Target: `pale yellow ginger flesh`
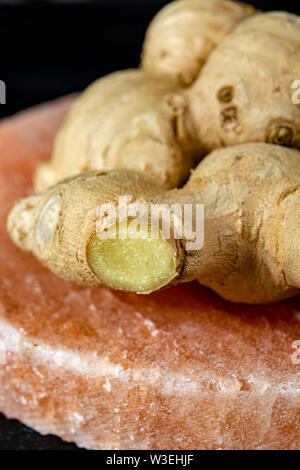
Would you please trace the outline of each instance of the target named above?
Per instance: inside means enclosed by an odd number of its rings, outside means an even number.
[[[100,239],[96,233],[91,238],[87,247],[87,260],[92,270],[102,282],[115,288],[134,292],[147,293],[162,287],[170,282],[170,280],[176,276],[176,265],[174,251],[171,245],[166,241],[160,237],[159,233],[151,233],[148,227],[141,227],[141,230],[137,231],[133,227],[121,224],[116,237],[112,238],[106,237],[103,239],[99,233]],[[123,238],[120,232],[125,232],[127,229],[127,233],[123,233]]]
[[[192,117],[193,124],[198,141],[204,155],[216,148],[249,142],[266,142],[291,147],[300,148],[300,109],[292,96],[295,90],[292,86],[300,79],[300,20],[299,16],[283,12],[267,12],[243,21],[231,34],[227,36],[213,52],[192,87],[187,90],[190,101],[188,107]]]
[[[224,298],[235,302],[254,303],[268,303],[291,297],[300,292],[299,241],[300,213],[300,151],[270,144],[258,143],[239,145],[213,151],[199,164],[183,188],[167,191],[146,175],[128,170],[117,170],[107,173],[98,171],[85,173],[76,177],[67,179],[45,192],[19,201],[10,213],[8,220],[8,230],[12,239],[20,248],[33,254],[49,268],[63,278],[87,286],[99,286],[104,284],[128,291],[146,293],[179,283],[195,280],[212,289]],[[110,205],[114,210],[118,207],[120,196],[126,196],[130,204],[143,205],[147,210],[147,219],[138,238],[130,232],[128,238],[97,240],[92,237],[112,227],[111,213],[105,211]],[[154,219],[149,211],[158,204],[171,208],[179,205],[193,208],[194,214],[199,203],[204,206],[204,223],[195,225],[199,241],[203,234],[204,244],[193,248],[189,229],[180,232],[181,218],[173,214],[170,234],[166,234],[163,226],[156,222],[166,221],[166,216]],[[164,235],[163,239],[154,239],[148,236],[148,223],[153,228],[159,227]],[[130,221],[123,213],[117,220],[120,224]],[[125,230],[121,224],[121,233]],[[102,212],[97,209],[105,207]]]

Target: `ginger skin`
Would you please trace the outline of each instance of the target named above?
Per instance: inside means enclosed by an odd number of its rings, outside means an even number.
[[[126,168],[153,174],[161,183],[162,187],[169,189],[182,185],[187,178],[190,170],[198,161],[199,152],[195,147],[186,119],[187,103],[181,88],[197,76],[201,66],[216,45],[243,19],[254,13],[252,7],[225,0],[186,0],[173,2],[165,8],[149,28],[145,42],[143,57],[143,70],[130,70],[114,73],[95,82],[78,98],[72,107],[57,137],[52,160],[43,164],[37,169],[34,179],[35,191],[43,191],[64,178],[75,175],[87,170]],[[162,45],[168,52],[168,58],[161,59],[161,38],[166,42]],[[165,28],[171,19],[172,23],[170,30]]]
[[[182,122],[186,108],[184,98],[179,95],[180,88],[176,82],[167,77],[157,77],[142,70],[128,70],[112,74],[93,83],[74,103],[57,137],[52,159],[39,167],[35,175],[35,189],[40,192],[66,177],[75,175],[87,170],[126,168],[153,174],[161,183],[162,187],[173,188],[183,183],[188,176],[190,169],[194,164],[193,156],[195,152],[191,147],[187,131],[183,127]]]
[[[173,78],[140,70],[119,72],[99,80],[89,87],[74,104],[57,138],[52,160],[38,168],[35,178],[35,189],[41,192],[64,178],[75,175],[87,170],[126,168],[152,174],[164,189],[171,189],[182,185],[186,180],[190,170],[208,153],[216,148],[251,142],[268,142],[300,149],[300,107],[292,102],[293,91],[292,84],[300,77],[300,18],[294,15],[281,12],[258,14],[245,20],[211,53],[194,84],[189,88],[184,88]]]
[[[103,283],[95,274],[88,258],[89,252],[93,260],[93,254],[91,249],[97,229],[98,216],[97,211],[100,206],[108,203],[117,206],[119,200],[119,196],[132,194],[132,200],[141,199],[147,194],[147,201],[157,201],[157,194],[163,191],[156,181],[142,174],[128,170],[116,170],[108,173],[99,171],[92,171],[67,179],[46,191],[21,200],[15,205],[8,218],[8,231],[12,239],[22,250],[30,252],[51,270],[64,279],[73,281],[78,284],[90,286],[98,286]],[[176,256],[177,249],[173,248],[169,265],[173,271],[173,276],[176,276],[177,268],[180,263]],[[178,243],[171,241],[162,241],[163,245],[167,244],[166,250],[170,252],[169,247]],[[137,244],[135,239],[132,245],[135,250]],[[94,260],[96,272],[98,260]],[[155,266],[161,265],[159,258]],[[152,249],[157,250],[155,244]]]
[[[300,17],[282,12],[272,12],[257,15],[241,23],[212,53],[195,83],[186,93],[189,103],[188,107],[193,125],[193,134],[203,155],[216,148],[249,142],[266,142],[300,148],[300,106],[293,103],[292,98],[294,91],[291,84],[300,77]]]
[[[31,253],[58,275],[82,285],[97,286],[103,284],[127,291],[147,293],[182,282],[196,280],[212,289],[224,298],[235,302],[256,303],[274,302],[298,294],[300,287],[298,228],[300,224],[299,215],[300,159],[300,107],[292,102],[293,84],[300,77],[300,18],[282,11],[256,15],[241,22],[212,52],[190,88],[173,73],[158,73],[144,62],[145,70],[119,72],[96,82],[74,104],[58,136],[52,160],[38,168],[35,179],[35,189],[40,191],[55,185],[45,192],[20,201],[11,212],[8,221],[8,229],[12,239],[20,248]],[[141,225],[141,236],[137,239],[127,232],[128,224],[118,220],[119,238],[112,240],[98,235],[96,209],[103,204],[116,205],[121,195],[131,195],[131,201],[147,204],[203,204],[205,209],[204,248],[189,251],[185,234],[180,240],[175,237],[176,226],[169,237],[152,238],[148,231],[153,228],[152,219]],[[190,170],[203,156],[212,151],[198,166],[182,189],[175,189],[186,181]],[[111,234],[111,224],[102,229],[100,223],[100,235],[104,230]],[[183,1],[174,4],[174,11],[184,6]],[[193,75],[188,71],[186,77]]]
[[[117,170],[107,173],[93,171],[64,181],[46,192],[19,201],[10,214],[8,221],[8,230],[12,239],[21,249],[31,252],[44,264],[59,276],[82,285],[97,286],[104,283],[115,288],[141,293],[146,293],[179,283],[197,279],[200,283],[209,287],[226,299],[234,302],[255,303],[273,302],[296,295],[300,289],[300,283],[298,229],[300,225],[300,217],[297,209],[300,203],[300,156],[298,151],[270,144],[239,145],[214,151],[200,163],[185,186],[181,189],[166,191],[150,177],[130,170]],[[150,236],[139,243],[129,237],[126,245],[121,237],[114,240],[96,238],[96,209],[101,204],[111,204],[116,207],[120,195],[128,195],[132,200],[146,204],[201,203],[205,206],[204,245],[201,250],[185,251],[186,239],[176,240],[173,235],[168,239],[151,240]],[[118,252],[118,257],[110,264],[103,256],[104,252],[113,255]],[[133,247],[136,254],[132,259]],[[110,230],[109,222],[105,230]],[[136,281],[135,270],[139,274]]]
[[[146,70],[169,76],[178,80],[181,85],[188,86],[196,79],[203,65],[215,47],[242,21],[255,13],[255,9],[249,5],[225,0],[178,0],[167,5],[159,12],[150,24],[146,33],[142,56],[142,67]]]

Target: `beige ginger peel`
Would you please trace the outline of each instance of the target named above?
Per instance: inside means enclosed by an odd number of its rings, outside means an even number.
[[[123,290],[146,293],[177,283],[196,279],[229,300],[252,303],[271,302],[292,296],[299,290],[297,220],[299,169],[299,151],[262,143],[229,147],[237,143],[266,142],[299,148],[300,108],[292,101],[293,84],[300,76],[300,21],[297,16],[280,12],[254,15],[245,20],[215,48],[206,61],[193,85],[185,89],[172,74],[160,74],[143,70],[119,72],[96,82],[74,104],[58,136],[52,160],[38,168],[35,180],[36,190],[43,190],[68,176],[81,175],[64,181],[45,192],[19,202],[10,214],[8,228],[12,238],[23,250],[31,252],[53,271],[62,277],[84,285],[99,285],[103,283]],[[204,244],[203,249],[188,251],[185,236],[178,240],[172,232],[170,238],[149,235],[150,222],[143,224],[140,238],[123,236],[129,226],[120,221],[118,228],[120,236],[117,240],[97,238],[95,209],[104,202],[116,205],[121,194],[131,194],[133,201],[140,201],[147,205],[154,203],[201,203],[205,205]],[[170,189],[182,185],[197,160],[215,148],[227,147],[210,153],[198,166],[183,189]],[[103,174],[102,169],[118,171]],[[95,172],[81,173],[91,168]]]
[[[184,86],[189,86],[197,77],[202,67],[213,50],[223,39],[229,33],[242,21],[255,13],[254,8],[249,5],[225,0],[177,0],[164,7],[156,16],[150,24],[146,33],[142,57],[142,67],[146,70],[173,77]]]
[[[39,167],[35,176],[35,189],[40,191],[65,178],[89,170],[109,170],[117,168],[127,168],[151,174],[156,177],[163,187],[172,188],[182,184],[187,177],[194,160],[195,149],[192,149],[188,133],[183,123],[186,107],[185,99],[179,94],[180,88],[176,82],[167,77],[158,77],[142,70],[128,70],[109,75],[93,83],[74,103],[56,139],[53,158]]]
[[[241,23],[232,34],[228,35],[215,51],[214,50],[195,83],[187,92],[189,99],[188,108],[191,114],[194,127],[193,134],[198,142],[196,145],[204,154],[216,148],[247,142],[265,142],[300,148],[300,106],[292,101],[295,90],[292,86],[300,76],[300,18],[294,15],[282,12],[272,12],[257,15]]]
[[[243,21],[211,54],[194,84],[185,90],[173,79],[141,70],[119,72],[99,80],[89,87],[74,104],[57,138],[52,159],[39,167],[35,177],[35,187],[37,191],[43,190],[63,179],[90,169],[106,169],[127,168],[153,175],[164,189],[170,189],[182,185],[187,178],[190,170],[204,155],[216,148],[250,142],[267,142],[300,148],[300,107],[291,100],[294,93],[293,84],[300,77],[300,19],[294,15],[281,12],[258,14]]]
[[[35,176],[35,189],[40,192],[63,179],[87,170],[125,168],[151,173],[161,181],[162,186],[168,189],[181,185],[187,178],[191,167],[196,163],[199,153],[195,146],[186,121],[187,103],[181,92],[181,87],[197,76],[201,65],[224,36],[230,32],[240,21],[255,13],[252,7],[226,0],[186,0],[174,2],[164,8],[150,26],[145,41],[143,56],[143,70],[131,70],[115,73],[96,81],[78,99],[73,106],[57,138],[52,160],[39,166]],[[179,74],[183,79],[178,80]],[[163,51],[159,50],[163,44]]]
[[[98,172],[89,172],[63,182],[43,193],[19,201],[8,218],[8,230],[13,241],[23,250],[29,251],[59,276],[82,285],[99,285],[104,284],[123,290],[146,293],[179,283],[196,279],[202,284],[211,288],[224,298],[235,302],[258,303],[272,302],[292,296],[299,292],[300,283],[298,230],[300,225],[299,206],[300,156],[297,150],[262,143],[241,145],[214,151],[199,164],[186,185],[182,189],[164,190],[152,179],[144,175],[127,170],[118,170],[105,174]],[[149,225],[141,228],[144,236],[139,239],[119,236],[115,239],[96,237],[96,209],[102,204],[111,204],[117,206],[119,195],[129,195],[131,201],[147,204],[201,203],[205,206],[204,244],[201,250],[187,251],[185,238],[177,240],[171,235],[170,239],[150,237]],[[121,234],[124,226],[121,220],[119,228]],[[109,223],[104,230],[110,230]]]

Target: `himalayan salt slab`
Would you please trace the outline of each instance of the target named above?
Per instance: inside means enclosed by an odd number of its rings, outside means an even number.
[[[16,199],[30,193],[32,172],[39,162],[49,158],[54,136],[71,100],[65,99],[39,107],[2,122],[0,126],[0,330],[0,410],[10,417],[16,418],[42,433],[52,433],[91,449],[296,449],[300,447],[300,358],[295,341],[300,341],[300,297],[271,306],[250,306],[229,304],[198,284],[184,285],[148,296],[139,296],[102,289],[85,289],[60,280],[29,255],[23,253],[10,242],[5,229],[6,215]]]

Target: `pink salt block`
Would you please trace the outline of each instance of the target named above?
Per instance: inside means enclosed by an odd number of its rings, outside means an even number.
[[[38,163],[49,158],[55,134],[71,101],[67,98],[26,112],[1,122],[0,128],[0,410],[10,417],[16,418],[42,433],[52,433],[91,449],[298,449],[300,445],[300,298],[268,306],[247,306],[227,303],[208,290],[196,284],[185,285],[147,296],[139,296],[102,289],[84,289],[61,280],[41,265],[30,255],[22,253],[8,238],[5,227],[6,217],[15,200],[30,193],[32,173]]]

